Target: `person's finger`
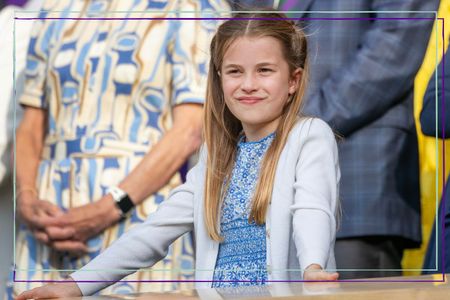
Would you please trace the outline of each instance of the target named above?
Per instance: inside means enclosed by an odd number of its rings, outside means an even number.
[[[42,229],[47,228],[52,226],[55,227],[64,227],[69,226],[70,228],[71,221],[65,215],[59,216],[50,216],[46,213],[45,212],[33,217],[33,221],[35,225],[36,226]]]
[[[33,207],[29,206],[23,206],[18,208],[18,214],[19,220],[20,220],[26,224],[30,229],[33,229],[33,227],[36,227],[34,223],[36,218],[37,218],[36,213],[36,212]]]
[[[57,217],[64,216],[64,212],[56,205],[50,202],[42,200],[42,207],[45,212],[48,216]]]
[[[75,230],[71,227],[64,227],[48,226],[45,230],[46,233],[51,240],[65,240],[70,239],[74,236],[75,232]]]
[[[40,242],[44,244],[47,244],[49,242],[49,238],[47,234],[44,231],[40,230],[33,230],[33,234],[36,239]]]
[[[88,247],[83,242],[71,240],[66,240],[64,241],[56,241],[51,243],[52,248],[59,251],[66,251],[70,253],[78,255],[78,254],[83,253],[83,254],[88,252]]]
[[[57,223],[54,219],[53,217],[50,217],[44,214],[34,214],[28,217],[28,224],[30,228],[35,229],[41,230],[45,230],[46,227],[51,226],[62,226],[54,224]]]
[[[31,213],[27,218],[27,222],[30,228],[35,229],[41,230],[45,229],[45,219],[43,219],[43,217],[35,213]]]
[[[47,211],[52,204],[45,201],[39,201],[31,206],[22,208],[20,214],[20,218],[32,229],[43,229],[50,224],[56,223],[56,220],[53,220],[55,217],[50,216]]]
[[[315,280],[321,280],[332,281],[337,280],[338,276],[339,276],[338,273],[329,273],[324,271],[322,272],[317,273]]]
[[[312,281],[334,281],[338,279],[339,275],[337,272],[330,273],[322,270],[318,271],[314,270],[311,270],[305,273],[305,280]]]
[[[333,273],[331,273],[331,274],[332,279],[330,280],[337,280],[339,277],[339,273],[335,272]]]
[[[69,215],[65,214],[57,216],[49,216],[48,214],[44,214],[46,215],[41,216],[41,223],[45,225],[45,227],[55,226],[56,227],[61,227],[70,226],[72,223],[72,219]]]

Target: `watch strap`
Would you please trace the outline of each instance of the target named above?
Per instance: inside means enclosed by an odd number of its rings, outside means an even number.
[[[132,209],[135,206],[133,202],[127,193],[118,187],[116,186],[109,189],[109,192],[115,201],[116,206],[120,209],[122,217],[126,216]]]

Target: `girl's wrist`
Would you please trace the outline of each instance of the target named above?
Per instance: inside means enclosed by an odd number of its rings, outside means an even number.
[[[323,268],[318,264],[312,263],[314,264],[310,264],[305,270],[306,271],[312,271],[323,270]]]

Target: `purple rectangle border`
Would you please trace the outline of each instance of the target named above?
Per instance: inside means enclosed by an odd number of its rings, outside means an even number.
[[[443,222],[445,215],[445,201],[444,201],[440,219],[441,227],[441,249],[442,257],[441,261],[442,275],[442,279],[436,280],[379,280],[373,279],[369,280],[365,279],[360,280],[356,279],[347,280],[325,281],[293,280],[268,280],[264,282],[271,283],[302,282],[372,282],[376,283],[381,282],[396,282],[401,283],[416,282],[446,282],[446,278],[444,269],[445,261],[445,247],[444,238],[445,223]],[[45,18],[33,17],[29,18],[23,17],[14,17],[14,20],[37,20],[41,19],[52,20],[99,20],[103,21],[108,20],[135,20],[139,21],[144,20],[228,20],[279,20],[279,18],[246,18],[224,17],[186,18],[169,18],[165,17],[157,18],[137,18],[129,17],[125,18],[87,17],[76,18],[64,17]],[[299,18],[287,17],[282,19],[295,20],[329,20],[333,21],[340,20],[436,20],[442,22],[442,67],[442,74],[445,74],[445,47],[444,43],[445,39],[445,18],[408,18],[388,17],[378,18],[374,17],[362,18]],[[122,280],[119,282],[123,282],[138,283],[136,282],[148,283],[187,282],[185,283],[206,282],[216,282],[205,280]],[[441,110],[440,109],[442,124],[442,134],[441,139],[445,139],[445,87],[444,75],[441,81],[442,85]],[[63,280],[24,280],[16,279],[16,269],[14,266],[13,275],[13,282],[28,282],[33,283],[37,282],[46,283],[53,283],[66,282]],[[442,178],[445,178],[445,142],[442,142],[442,149],[443,157],[442,162]],[[114,283],[118,281],[105,281],[79,280],[75,282],[85,283],[106,282]],[[446,185],[443,184],[442,196],[445,194]],[[248,282],[246,281],[235,281],[238,282]],[[226,282],[235,282],[233,281],[223,281]]]

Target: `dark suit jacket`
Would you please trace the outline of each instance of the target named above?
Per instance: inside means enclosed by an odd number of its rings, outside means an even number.
[[[421,242],[421,232],[417,142],[413,114],[413,84],[415,75],[421,64],[432,28],[433,20],[378,19],[383,18],[435,18],[434,13],[389,13],[385,11],[437,11],[439,0],[305,0],[292,2],[288,5],[290,10],[307,11],[290,15],[302,18],[299,23],[309,35],[308,44],[311,73],[310,84],[305,101],[304,114],[317,116],[328,122],[336,132],[344,137],[339,146],[340,163],[342,172],[341,187],[341,197],[343,215],[338,238],[342,238],[375,235],[403,237],[413,247]],[[332,20],[328,18],[369,18],[364,20]],[[326,14],[317,11],[349,11],[354,13],[340,13]],[[372,11],[369,13],[356,13],[358,11]],[[259,4],[270,1],[259,0]],[[249,4],[253,1],[240,1]]]
[[[450,138],[450,53],[448,50],[437,68],[438,82],[436,87],[435,73],[433,74],[426,91],[423,101],[423,106],[420,117],[422,132],[426,135],[439,138],[445,137],[446,139]],[[439,226],[439,231],[434,226],[430,239],[427,252],[424,259],[423,269],[435,269],[437,266],[438,272],[450,273],[450,182],[448,178],[447,179],[444,191],[442,196],[438,214]],[[444,268],[442,271],[442,250],[441,252],[442,241],[441,234],[445,238],[443,239],[446,249],[444,263]],[[438,246],[439,252],[438,263],[436,267],[436,233],[438,233]],[[426,274],[435,273],[437,271],[430,271],[422,273]],[[436,107],[437,109],[438,119],[436,124]]]
[[[423,107],[420,116],[420,120],[422,131],[425,135],[440,138],[444,135],[446,139],[450,138],[450,52],[447,51],[438,66],[436,70],[438,74],[438,82],[436,87],[436,82],[435,73],[433,73],[424,96],[423,103]],[[436,91],[437,93],[437,105],[438,112],[437,132],[436,129]],[[445,112],[445,118],[442,114]],[[445,122],[443,125],[443,118]],[[445,107],[445,111],[442,110]]]

